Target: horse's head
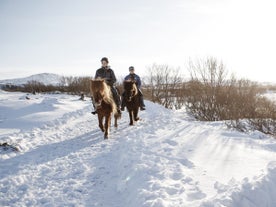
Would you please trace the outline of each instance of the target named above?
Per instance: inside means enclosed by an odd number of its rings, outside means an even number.
[[[105,81],[102,79],[94,79],[96,80],[91,80],[91,94],[93,97],[95,104],[96,108],[99,108],[100,107],[105,96]]]
[[[125,95],[126,101],[130,102],[135,95],[137,95],[137,91],[138,93],[135,81],[125,81],[124,84]]]

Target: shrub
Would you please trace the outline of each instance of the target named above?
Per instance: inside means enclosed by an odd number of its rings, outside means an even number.
[[[184,101],[182,102],[181,103],[182,99],[178,97],[184,95],[180,92],[182,91],[183,81],[179,69],[175,69],[166,65],[161,65],[153,64],[152,66],[148,68],[148,71],[149,75],[147,78],[146,85],[144,88],[144,93],[145,97],[153,102],[156,102],[166,107],[167,108],[176,108],[176,109],[180,108],[184,105]]]
[[[276,135],[275,122],[276,124],[276,105],[271,101],[261,96],[262,89],[255,83],[248,80],[237,80],[234,76],[228,77],[224,65],[213,58],[209,58],[206,60],[197,61],[196,63],[190,62],[189,68],[191,75],[191,80],[188,84],[187,110],[196,118],[203,121],[207,121],[230,120],[228,126],[234,127],[242,131],[246,131],[248,127],[244,123],[245,118],[252,128],[263,132],[267,134]]]

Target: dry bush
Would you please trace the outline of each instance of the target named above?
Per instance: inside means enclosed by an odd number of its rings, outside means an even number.
[[[68,93],[80,95],[80,93],[85,93],[83,94],[89,95],[90,93],[89,89],[90,85],[90,77],[75,77],[69,76],[71,77],[64,77],[62,80],[62,84],[63,84],[65,89]]]
[[[259,91],[257,84],[248,80],[237,80],[233,75],[229,77],[224,65],[213,58],[210,58],[206,60],[197,61],[196,64],[190,63],[191,80],[188,85],[189,91],[189,96],[187,99],[187,107],[192,114],[200,120],[206,121],[233,120],[244,118],[250,118],[255,116],[256,102]]]
[[[225,123],[230,127],[238,129],[240,131],[245,132],[249,131],[256,130],[260,131],[266,134],[272,135],[272,136],[276,137],[276,104],[267,99],[261,98],[257,98],[256,109],[254,115],[247,119],[240,119],[232,120]]]
[[[226,82],[232,82],[227,81],[227,71],[222,63],[218,63],[216,59],[212,58],[208,58],[207,60],[199,60],[195,62],[190,61],[188,70],[189,69],[191,77],[191,80],[188,84],[188,91],[187,104],[186,104],[188,111],[198,119],[205,121],[212,121],[221,120],[226,117],[228,113],[226,108],[228,100],[227,96],[223,95],[228,90]]]
[[[174,90],[175,100],[174,107],[175,109],[179,109],[183,108],[183,105],[184,107],[187,101],[188,93],[188,84],[185,82],[182,83],[178,85],[180,86],[178,87]]]
[[[33,93],[37,92],[41,92],[45,89],[45,85],[42,83],[38,81],[28,81],[25,85],[24,83],[24,87],[27,92]]]
[[[250,118],[249,120],[251,125],[254,126],[254,129],[258,130],[266,134],[270,134],[271,135],[276,136],[276,104],[264,97],[259,97],[257,101],[257,107],[255,112],[255,116]]]
[[[38,93],[49,92],[55,92],[57,91],[64,92],[77,95],[84,94],[88,95],[90,94],[89,90],[90,82],[90,77],[74,77],[70,76],[72,77],[62,77],[59,85],[53,86],[55,85],[46,85],[40,82],[36,81],[30,81],[25,84],[22,86],[10,86],[3,88],[4,90],[13,91],[18,91],[31,93],[40,92]]]
[[[166,107],[167,108],[180,108],[181,106],[180,102],[177,103],[177,95],[180,94],[179,91],[181,89],[182,85],[182,77],[181,77],[179,69],[175,69],[166,65],[161,65],[153,64],[152,66],[148,68],[148,71],[149,75],[146,82],[147,82],[144,87],[144,93],[145,97],[153,102],[156,102]]]
[[[249,128],[261,131],[267,134],[276,135],[275,129],[276,119],[276,105],[271,101],[261,96],[262,88],[255,83],[248,80],[237,80],[234,76],[228,77],[224,65],[213,58],[209,58],[206,60],[202,60],[195,62],[190,62],[189,68],[191,75],[191,80],[188,84],[187,108],[190,113],[199,120],[207,121],[230,120],[227,125],[236,128],[242,131],[246,131]]]
[[[258,105],[258,99],[259,89],[257,84],[248,80],[238,80],[234,79],[228,87],[229,87],[227,91],[226,89],[227,96],[226,94],[227,102],[228,102],[227,107],[229,111],[224,119],[229,119],[234,120],[247,118],[251,118],[256,116],[256,109]]]

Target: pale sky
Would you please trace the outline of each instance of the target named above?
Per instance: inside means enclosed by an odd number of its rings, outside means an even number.
[[[136,72],[142,76],[147,74],[146,67],[154,63],[161,64],[167,64],[174,67],[179,67],[186,74],[186,64],[189,58],[203,58],[211,56],[223,61],[229,71],[234,72],[237,76],[254,80],[276,82],[276,3],[272,0],[135,0],[45,0],[0,0],[0,79],[23,77],[33,74],[47,72],[68,75],[94,76],[95,72],[100,66],[100,59],[105,56],[109,58],[110,64],[117,76],[127,75],[129,65],[135,66]]]

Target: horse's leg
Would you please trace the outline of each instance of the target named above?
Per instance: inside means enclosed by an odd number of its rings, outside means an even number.
[[[134,120],[137,121],[141,118],[138,117],[138,114],[139,108],[135,108],[133,114],[134,112]]]
[[[116,129],[118,127],[117,120],[118,119],[117,115],[114,115],[114,125]]]
[[[108,139],[110,125],[111,119],[111,113],[105,116],[105,129],[104,138],[107,139]]]
[[[133,125],[134,124],[133,121],[133,110],[129,110],[129,112],[130,124],[128,125]]]
[[[103,133],[105,130],[103,124],[103,115],[100,113],[98,113],[98,117],[99,127],[102,131]]]

